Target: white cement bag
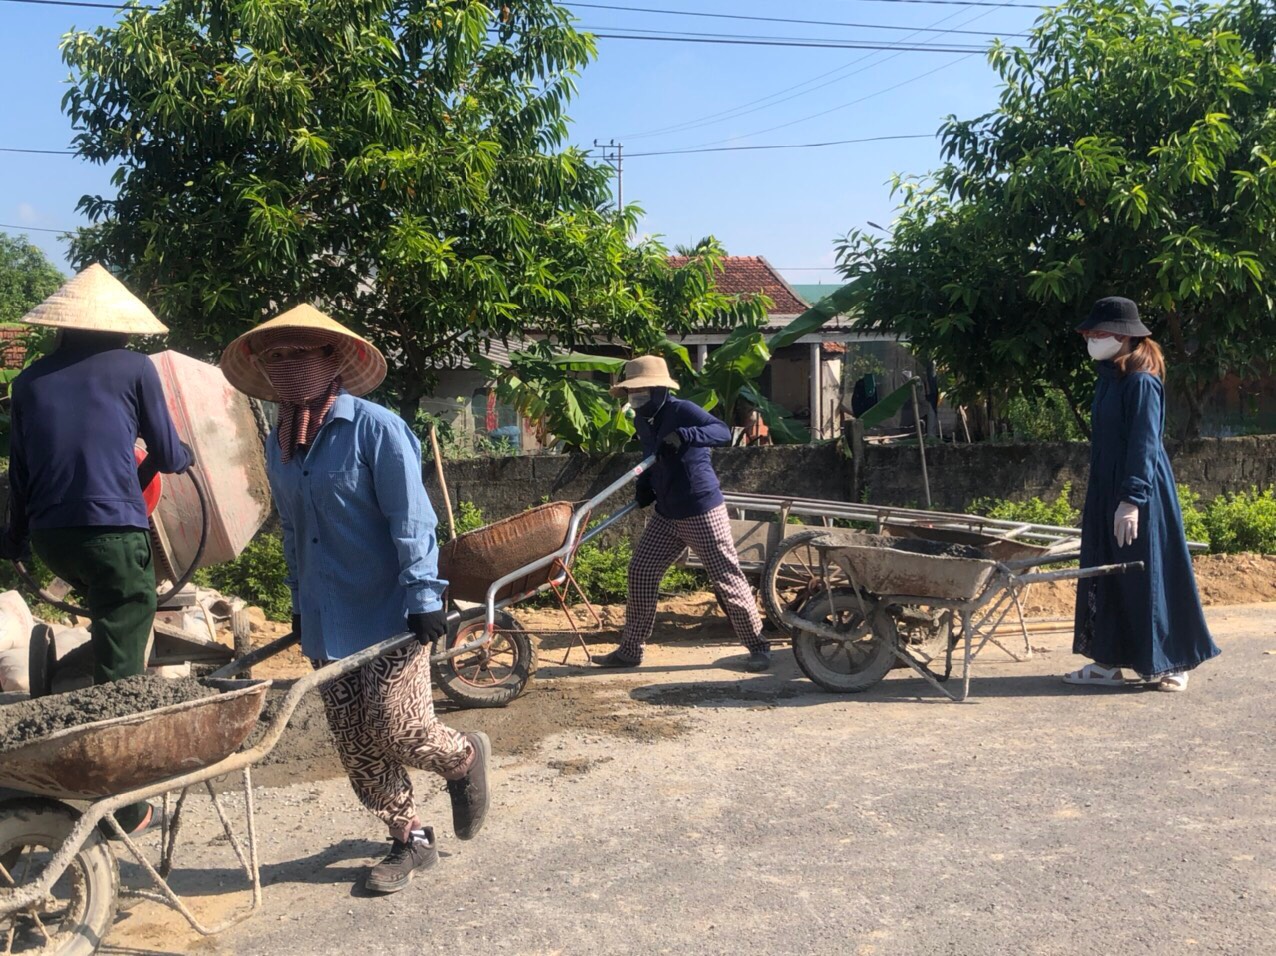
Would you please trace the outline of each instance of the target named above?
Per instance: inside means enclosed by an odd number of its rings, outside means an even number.
[[[28,666],[29,646],[34,620],[26,603],[17,591],[10,590],[0,594],[0,691],[11,692],[15,691],[29,693]]]

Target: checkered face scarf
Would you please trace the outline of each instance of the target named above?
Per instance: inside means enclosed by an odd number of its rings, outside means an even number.
[[[283,461],[289,462],[298,448],[311,444],[341,388],[340,370],[343,362],[337,339],[324,331],[297,329],[280,329],[264,332],[257,352],[262,355],[261,367],[279,395],[278,437]],[[265,353],[277,348],[304,349],[281,361],[269,362]],[[323,346],[334,346],[330,351]]]

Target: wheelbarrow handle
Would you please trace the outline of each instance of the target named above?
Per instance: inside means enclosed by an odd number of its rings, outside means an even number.
[[[1020,586],[1037,583],[1061,580],[1078,580],[1144,570],[1145,562],[1137,561],[1077,569],[1066,569],[1050,572],[1043,572],[1012,576],[1013,582]]]

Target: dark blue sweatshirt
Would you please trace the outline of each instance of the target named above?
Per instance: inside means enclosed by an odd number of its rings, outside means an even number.
[[[123,527],[145,529],[149,527],[134,457],[135,438],[141,437],[161,473],[183,472],[191,462],[175,431],[156,369],[146,356],[88,336],[68,337],[64,345],[26,368],[13,383],[11,407],[10,498],[10,538],[23,542],[29,530],[75,527]]]
[[[640,501],[649,495],[654,495],[656,511],[665,517],[673,519],[693,517],[710,511],[724,501],[717,476],[712,467],[709,448],[731,444],[731,432],[727,425],[694,403],[670,396],[651,419],[639,413],[635,415],[635,428],[646,457],[655,453],[658,459],[651,469],[639,478],[638,493]],[[664,444],[664,437],[676,430],[683,443],[676,449]]]

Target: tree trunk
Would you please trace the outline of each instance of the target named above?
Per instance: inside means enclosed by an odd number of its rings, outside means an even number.
[[[424,390],[421,383],[417,380],[409,384],[405,384],[399,402],[398,413],[411,428],[415,421],[417,412],[420,408],[421,400],[424,396]]]

